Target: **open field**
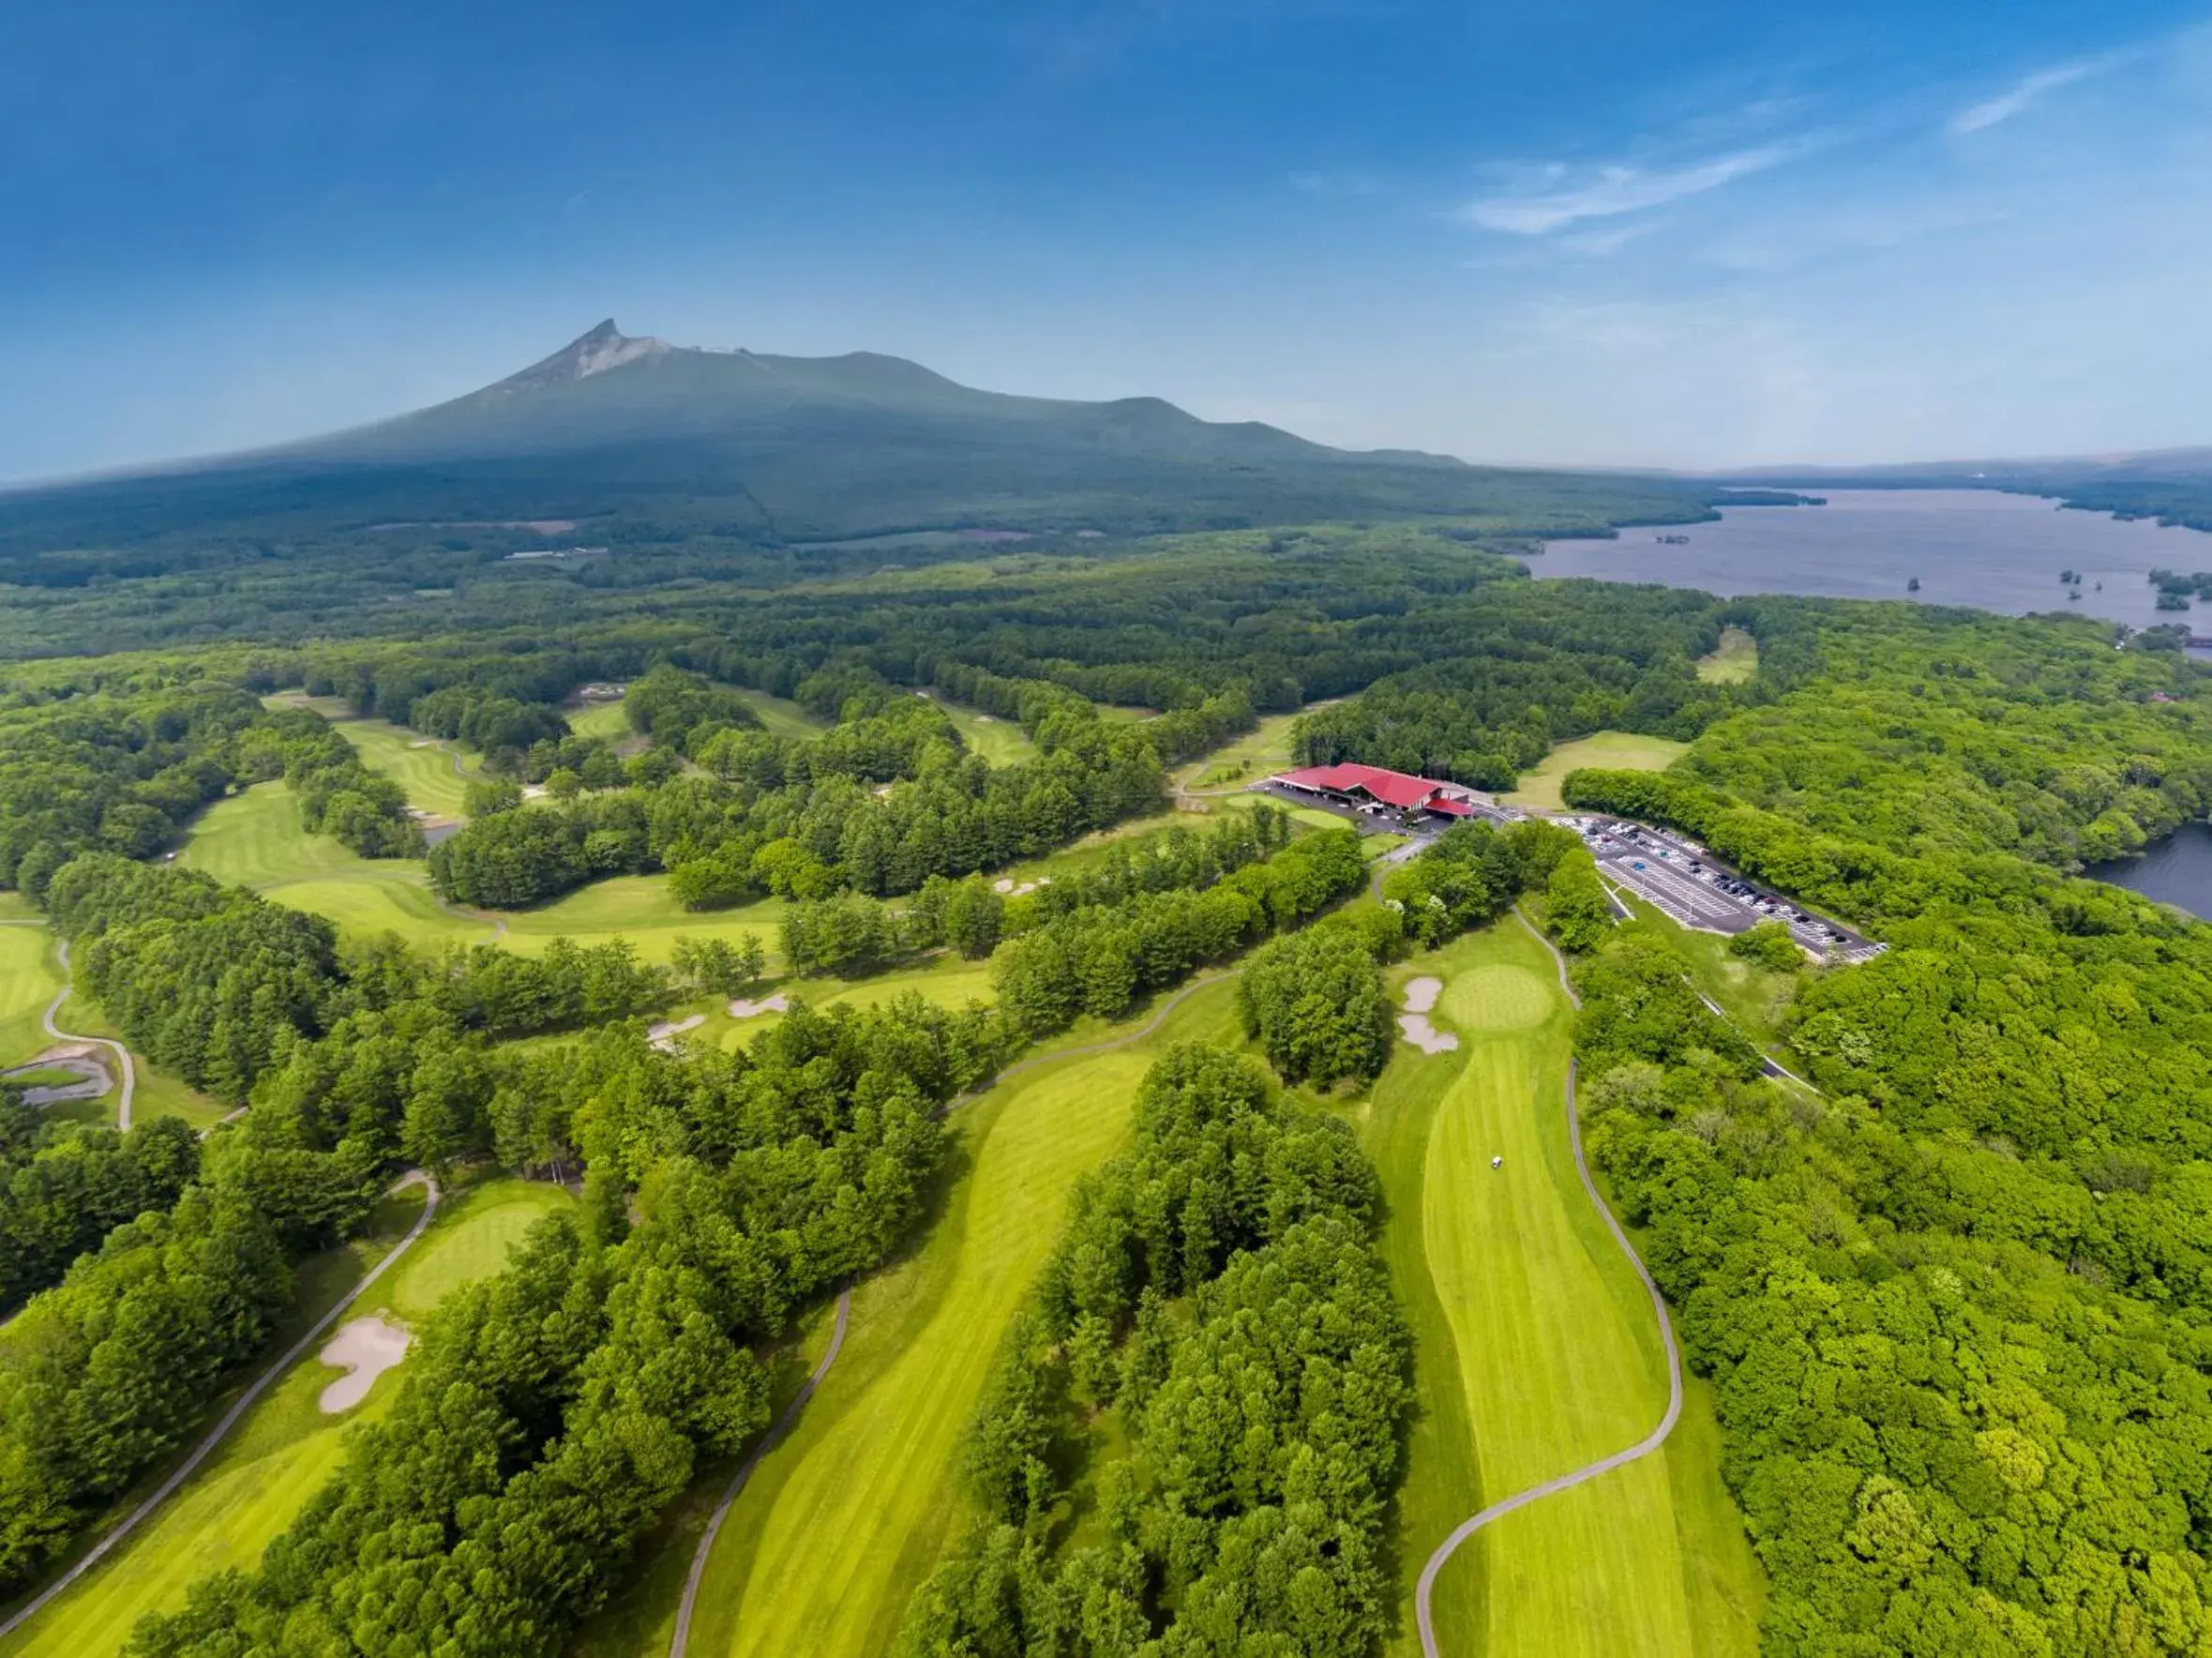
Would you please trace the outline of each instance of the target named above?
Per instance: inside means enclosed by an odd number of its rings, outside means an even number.
[[[1255,731],[1234,739],[1182,768],[1177,775],[1178,787],[1186,790],[1234,789],[1291,767],[1290,731],[1299,716],[1295,713],[1263,716]]]
[[[1686,750],[1689,745],[1668,739],[1614,731],[1600,731],[1587,737],[1557,744],[1538,766],[1521,776],[1516,791],[1498,796],[1506,804],[1540,810],[1558,811],[1565,808],[1559,788],[1568,773],[1583,767],[1636,770],[1663,770]]]
[[[785,907],[783,899],[766,897],[728,910],[686,912],[670,897],[666,874],[617,876],[592,883],[541,907],[526,911],[502,912],[509,929],[502,945],[526,957],[539,955],[555,938],[565,937],[586,946],[624,936],[635,944],[642,960],[666,964],[678,935],[735,939],[749,933],[759,937],[768,952],[772,972],[779,960],[779,928]]]
[[[461,751],[458,744],[427,737],[414,731],[379,719],[350,719],[339,722],[339,731],[354,745],[367,766],[400,783],[412,806],[445,819],[461,819],[468,784],[482,777],[480,758]]]
[[[765,729],[772,734],[786,739],[809,739],[819,736],[827,727],[828,722],[818,720],[794,701],[774,696],[764,691],[740,687],[730,687],[760,716]]]
[[[1714,653],[1699,659],[1695,665],[1698,679],[1708,683],[1734,684],[1747,682],[1755,673],[1759,659],[1757,642],[1748,632],[1737,627],[1723,628],[1719,645]]]
[[[1572,1163],[1562,1106],[1572,1019],[1542,946],[1510,923],[1471,935],[1393,971],[1393,982],[1424,972],[1445,980],[1435,1020],[1461,1037],[1459,1051],[1424,1057],[1403,1046],[1358,1118],[1389,1200],[1383,1248],[1416,1334],[1419,1415],[1400,1504],[1397,1560],[1403,1614],[1394,1650],[1415,1651],[1411,1588],[1431,1548],[1477,1508],[1635,1442],[1659,1420],[1667,1401],[1663,1353],[1645,1293],[1585,1196]],[[1695,1394],[1665,1451],[1505,1518],[1463,1545],[1438,1579],[1434,1610],[1446,1651],[1508,1654],[1744,1653],[1754,1650],[1760,1580],[1731,1501],[1719,1481],[1709,1399]]]
[[[994,766],[1016,764],[1037,757],[1038,749],[1020,725],[1013,720],[995,716],[938,698],[937,701],[959,731],[969,749]]]
[[[227,1567],[248,1568],[339,1464],[348,1427],[383,1417],[393,1400],[405,1364],[379,1379],[361,1406],[329,1416],[317,1404],[322,1391],[339,1374],[309,1352],[269,1391],[188,1484],[97,1569],[0,1648],[7,1658],[64,1658],[117,1651],[138,1620],[148,1612],[179,1610],[192,1583]],[[500,1178],[453,1195],[410,1254],[349,1313],[348,1319],[384,1312],[418,1318],[459,1284],[496,1271],[530,1222],[572,1201],[559,1187]],[[420,1198],[389,1205],[373,1236],[303,1269],[303,1304],[324,1308],[392,1246],[419,1212]]]
[[[251,886],[276,901],[328,917],[348,930],[370,932],[390,929],[419,944],[432,945],[454,940],[481,943],[494,937],[494,923],[442,910],[429,887],[426,867],[419,859],[364,859],[330,837],[307,835],[299,826],[293,797],[281,781],[260,784],[211,806],[197,821],[177,862],[223,881]]]
[[[594,702],[580,708],[564,710],[564,714],[573,732],[579,736],[594,737],[610,743],[617,743],[631,734],[625,708],[621,700]]]
[[[41,1025],[41,1016],[62,985],[51,931],[43,926],[0,925],[0,1068],[22,1063],[50,1044]]]
[[[335,725],[358,751],[365,764],[402,784],[413,806],[440,817],[460,818],[467,784],[480,776],[480,758],[461,752],[458,744],[426,737],[421,733],[387,720],[356,716],[342,698],[288,691],[263,698],[264,705],[311,709]]]
[[[1200,988],[1150,1038],[1110,1054],[1071,1057],[1017,1078],[956,1116],[956,1166],[944,1204],[911,1254],[856,1286],[848,1345],[791,1436],[761,1463],[719,1535],[694,1619],[692,1654],[874,1654],[888,1649],[911,1593],[967,1515],[956,1471],[957,1450],[1001,1334],[1054,1241],[1073,1183],[1120,1147],[1135,1086],[1155,1055],[1175,1039],[1236,1038],[1232,986]],[[626,1645],[594,1644],[594,1654],[665,1652],[683,1573],[645,1561],[640,1579],[666,1585],[662,1605],[634,1607],[623,1623]],[[1102,1037],[1095,1027],[1064,1039],[1076,1047]]]

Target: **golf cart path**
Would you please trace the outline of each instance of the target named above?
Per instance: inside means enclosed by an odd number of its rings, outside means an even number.
[[[397,1246],[373,1266],[356,1285],[325,1312],[275,1364],[263,1371],[226,1411],[187,1458],[162,1484],[58,1578],[0,1623],[0,1638],[8,1635],[32,1619],[101,1560],[178,1490],[277,1379],[295,1364],[339,1317],[416,1243],[437,1212],[441,1195],[437,1182],[422,1169],[411,1169],[388,1189],[395,1193],[419,1183],[428,1189],[424,1210]]]
[[[1546,1497],[1575,1487],[1659,1450],[1677,1424],[1682,1410],[1684,1393],[1680,1354],[1663,1299],[1619,1223],[1599,1193],[1585,1161],[1575,1101],[1576,1065],[1571,1056],[1564,1095],[1573,1160],[1587,1195],[1635,1271],[1650,1299],[1666,1355],[1669,1377],[1669,1403],[1658,1425],[1643,1439],[1623,1450],[1503,1499],[1463,1521],[1428,1558],[1418,1579],[1416,1597],[1417,1624],[1424,1658],[1441,1658],[1430,1610],[1434,1585],[1440,1571],[1458,1547],[1478,1531],[1505,1515]],[[1563,992],[1572,1006],[1581,1006],[1558,950],[1515,906],[1515,917],[1552,955]]]
[[[669,1658],[685,1658],[695,1605],[719,1530],[760,1461],[784,1439],[839,1354],[847,1333],[850,1297],[850,1288],[840,1292],[833,1338],[820,1362],[775,1423],[736,1471],[695,1547],[671,1638]],[[1136,1030],[1099,1042],[1031,1056],[997,1073],[983,1088],[962,1094],[945,1106],[948,1113],[973,1102],[986,1093],[1042,1065],[1071,1059],[1093,1057],[1124,1048],[1155,1034],[1175,1009],[1198,990],[1239,975],[1241,967],[1196,978],[1161,1002],[1150,1018]]]
[[[44,1032],[57,1042],[76,1042],[103,1048],[113,1053],[119,1063],[121,1078],[117,1126],[126,1133],[132,1127],[131,1108],[135,1086],[135,1070],[132,1057],[123,1044],[110,1039],[63,1031],[57,1024],[55,1017],[73,990],[68,940],[57,937],[58,957],[64,983],[41,1016]],[[0,1627],[0,1634],[6,1634],[6,1627]]]
[[[728,1514],[760,1461],[786,1437],[840,1352],[847,1334],[850,1302],[850,1288],[839,1291],[833,1336],[821,1359],[775,1424],[738,1468],[711,1517],[696,1547],[680,1603],[670,1650],[671,1658],[685,1658],[696,1602],[713,1547]]]

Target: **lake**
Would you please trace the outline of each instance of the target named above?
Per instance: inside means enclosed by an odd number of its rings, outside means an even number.
[[[2212,634],[2212,601],[2203,602],[2204,622],[2189,612],[2158,612],[2146,573],[2155,566],[2188,572],[2212,568],[2212,534],[2060,508],[2050,499],[1976,490],[1828,490],[1826,506],[1723,507],[1720,522],[1622,530],[1618,539],[1553,541],[1529,565],[1535,575],[1664,583],[1729,596],[1761,593],[1855,598],[1904,598],[2018,614],[2050,610],[2076,611],[2141,627],[2177,621]],[[2058,574],[2069,568],[2082,573],[2082,598],[2069,603]],[[1661,535],[1687,535],[1687,544],[1667,545]],[[1916,577],[1921,590],[1908,594],[1906,582]]]
[[[2212,919],[2212,827],[2193,820],[2138,857],[2088,867],[2085,875],[2125,887],[2156,901],[2177,906],[2201,918]]]

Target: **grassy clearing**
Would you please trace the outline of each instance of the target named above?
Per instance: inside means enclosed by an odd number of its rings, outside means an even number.
[[[1383,1248],[1417,1336],[1416,1381],[1422,1407],[1399,1508],[1398,1560],[1403,1616],[1395,1650],[1414,1650],[1410,1591],[1430,1549],[1472,1511],[1636,1441],[1665,1408],[1663,1351],[1643,1289],[1588,1202],[1572,1166],[1561,1105],[1572,1019],[1543,949],[1514,926],[1475,933],[1396,971],[1393,980],[1429,972],[1446,981],[1436,1019],[1461,1035],[1460,1050],[1429,1058],[1402,1048],[1358,1117],[1389,1198]],[[1435,1613],[1447,1650],[1559,1655],[1755,1651],[1758,1575],[1718,1471],[1709,1400],[1697,1396],[1666,1452],[1510,1516],[1463,1546],[1438,1580]]]
[[[1264,716],[1255,731],[1235,739],[1183,769],[1178,779],[1182,788],[1192,790],[1235,788],[1289,768],[1292,762],[1290,745],[1291,729],[1299,716],[1294,713]]]
[[[692,1650],[698,1654],[877,1653],[888,1648],[912,1591],[967,1517],[956,1470],[958,1446],[1002,1331],[1052,1244],[1073,1183],[1120,1146],[1135,1085],[1158,1051],[1174,1039],[1234,1037],[1233,990],[1226,984],[1197,991],[1152,1037],[1120,1051],[1048,1064],[997,1090],[956,1118],[956,1161],[943,1207],[912,1254],[856,1288],[848,1346],[791,1437],[760,1465],[718,1537],[695,1618]],[[683,1573],[648,1562],[644,1577],[669,1583],[662,1605],[636,1607],[625,1625],[631,1644],[592,1650],[642,1655],[664,1650]],[[1096,1030],[1070,1035],[1070,1045],[1099,1039]]]
[[[736,939],[748,933],[760,937],[773,965],[779,959],[779,928],[785,908],[784,900],[770,897],[725,911],[687,912],[669,895],[667,875],[631,875],[598,881],[537,909],[504,913],[509,931],[502,944],[522,956],[538,956],[557,938],[567,937],[580,945],[602,943],[619,936],[637,945],[641,960],[668,963],[677,935]]]
[[[816,718],[794,701],[749,688],[730,687],[760,717],[765,729],[772,734],[780,738],[807,740],[820,736],[830,723]]]
[[[1499,796],[1503,802],[1527,808],[1555,811],[1564,809],[1559,789],[1568,773],[1582,767],[1636,770],[1663,770],[1686,750],[1689,745],[1668,739],[1614,731],[1600,731],[1587,737],[1557,744],[1536,768],[1522,775],[1516,791]]]
[[[579,736],[597,738],[609,743],[617,743],[631,734],[625,708],[621,700],[590,703],[582,708],[564,711],[564,716],[573,732]]]
[[[447,1198],[434,1226],[369,1298],[377,1306],[362,1305],[360,1313],[385,1309],[403,1321],[415,1322],[430,1314],[446,1296],[461,1286],[497,1274],[531,1228],[546,1215],[572,1208],[574,1200],[563,1187],[508,1177],[484,1180]]]
[[[1708,683],[1736,684],[1749,681],[1758,669],[1759,656],[1756,641],[1747,632],[1736,626],[1723,629],[1718,647],[1711,655],[1699,658],[1695,666],[1698,679]]]
[[[968,748],[994,766],[1016,764],[1033,759],[1039,754],[1034,744],[1019,724],[940,699],[935,699],[959,732]]]
[[[158,1514],[43,1614],[0,1645],[6,1658],[65,1658],[120,1650],[134,1623],[149,1612],[179,1610],[192,1584],[220,1570],[249,1567],[340,1463],[347,1428],[381,1418],[389,1409],[405,1364],[379,1379],[360,1405],[340,1415],[324,1415],[317,1403],[324,1388],[339,1374],[310,1353],[277,1382],[188,1483]],[[442,1293],[474,1274],[456,1263],[494,1271],[505,1253],[490,1254],[481,1241],[493,1233],[510,1243],[520,1234],[508,1218],[522,1211],[533,1218],[570,1200],[557,1188],[495,1179],[452,1197],[401,1266],[365,1297],[348,1317],[403,1310],[395,1301],[413,1282],[417,1297],[442,1275]],[[288,1329],[270,1343],[279,1350],[389,1251],[420,1212],[421,1196],[414,1193],[382,1205],[367,1237],[302,1265]],[[118,1500],[118,1513],[138,1501],[143,1491]],[[423,1270],[441,1258],[447,1264],[428,1274]]]
[[[40,1051],[49,1042],[42,1029],[41,1016],[64,983],[55,958],[52,933],[43,926],[0,925],[0,1068],[21,1063]]]
[[[426,947],[452,941],[489,942],[496,929],[491,922],[443,910],[430,890],[425,863],[412,859],[363,859],[330,837],[308,835],[300,828],[293,797],[284,784],[270,781],[218,803],[201,816],[177,862],[225,882],[251,886],[274,900],[329,918],[345,929],[362,932],[392,930]]]
[[[438,817],[457,820],[463,816],[467,787],[482,776],[480,757],[462,753],[457,746],[380,719],[350,719],[339,723],[339,730],[357,750],[366,765],[401,784],[412,806]]]

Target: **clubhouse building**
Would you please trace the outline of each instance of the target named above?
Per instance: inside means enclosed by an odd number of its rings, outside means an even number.
[[[1368,812],[1393,810],[1407,816],[1461,819],[1477,816],[1476,792],[1465,787],[1354,762],[1340,763],[1288,771],[1268,779],[1272,784],[1291,792],[1314,796],[1321,802]]]

